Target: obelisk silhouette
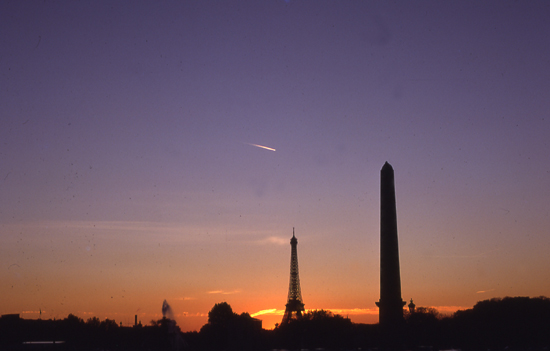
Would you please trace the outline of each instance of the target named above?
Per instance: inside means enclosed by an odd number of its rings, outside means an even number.
[[[402,300],[401,293],[400,271],[398,241],[397,222],[394,176],[394,171],[391,165],[386,162],[381,170],[381,193],[380,224],[380,299],[376,304],[379,308],[379,322],[382,332],[387,335],[398,333],[403,323],[403,307],[406,302]]]

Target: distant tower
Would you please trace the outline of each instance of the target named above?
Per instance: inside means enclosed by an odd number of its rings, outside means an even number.
[[[302,316],[302,312],[305,311],[301,293],[298,268],[297,245],[298,242],[294,234],[294,227],[293,230],[293,238],[290,240],[291,248],[290,280],[289,285],[288,300],[286,305],[286,309],[281,324],[285,324],[289,322],[292,318],[299,318]]]
[[[413,302],[413,301],[412,297],[408,306],[409,307],[409,311],[411,314],[415,313],[415,306],[416,306]]]
[[[381,170],[381,207],[380,212],[381,216],[380,223],[380,299],[376,304],[379,308],[379,323],[382,329],[391,334],[391,330],[397,331],[403,323],[403,307],[406,303],[401,296],[400,268],[399,259],[396,206],[395,194],[394,173],[392,166],[386,162]]]

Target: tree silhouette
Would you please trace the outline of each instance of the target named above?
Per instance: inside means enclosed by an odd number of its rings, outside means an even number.
[[[352,332],[352,324],[350,320],[339,315],[326,310],[312,310],[303,314],[302,318],[293,320],[286,324],[280,325],[276,328],[277,338],[280,347],[293,348],[335,348],[350,347],[353,341]]]
[[[407,311],[404,312],[405,322],[405,339],[407,344],[411,347],[417,347],[425,345],[438,345],[440,341],[439,336],[441,335],[440,326],[440,322],[442,318],[441,314],[435,308],[427,307],[417,307],[414,312],[410,313]]]
[[[99,329],[101,322],[98,317],[97,317],[93,316],[95,317],[90,318],[86,321],[86,325],[90,328],[94,328]]]
[[[228,348],[229,334],[229,325],[236,316],[233,312],[231,306],[226,302],[225,302],[215,304],[208,314],[208,323],[203,326],[200,331],[201,339],[204,346],[207,350],[220,350]]]
[[[208,323],[201,328],[200,333],[203,348],[207,350],[258,350],[262,342],[261,333],[261,323],[251,317],[248,313],[236,314],[228,303],[222,302],[215,305],[208,314]]]
[[[485,348],[492,347],[502,348],[506,347],[523,348],[538,348],[550,345],[550,299],[543,297],[532,298],[526,297],[506,297],[480,301],[472,309],[464,311],[457,311],[453,316],[452,320],[453,328],[458,332],[453,338],[470,347],[481,347]]]
[[[226,302],[222,302],[214,305],[214,307],[209,311],[208,316],[208,323],[212,325],[227,325],[236,315],[232,310],[231,306]]]

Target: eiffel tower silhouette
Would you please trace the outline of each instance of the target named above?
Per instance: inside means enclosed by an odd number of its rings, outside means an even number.
[[[285,311],[281,325],[288,323],[292,319],[297,318],[301,318],[303,312],[305,311],[301,293],[298,268],[297,245],[298,242],[295,236],[293,227],[293,236],[290,241],[291,247],[291,254],[290,277],[288,299]]]

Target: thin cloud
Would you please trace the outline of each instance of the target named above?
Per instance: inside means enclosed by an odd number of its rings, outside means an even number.
[[[287,238],[278,237],[274,236],[270,236],[272,237],[269,237],[260,241],[261,244],[271,244],[282,245],[286,245],[289,243],[289,239]]]
[[[137,233],[158,233],[181,234],[182,230],[200,230],[200,227],[192,227],[178,223],[163,223],[144,221],[41,221],[37,222],[32,222],[21,225],[19,227],[23,226],[34,229],[38,228],[53,229],[77,229],[113,230]]]
[[[186,313],[184,317],[207,317],[208,315],[208,313],[202,313],[198,312],[193,314],[189,313],[186,312]]]
[[[427,307],[436,309],[439,312],[445,314],[451,314],[459,310],[465,310],[470,309],[473,307],[471,306],[417,306],[420,307]]]
[[[284,315],[285,310],[275,309],[265,309],[267,310],[262,310],[251,314],[251,315],[249,316],[254,317],[261,315]]]
[[[482,290],[475,292],[478,294],[480,294],[493,291],[496,289],[490,289],[488,290]]]
[[[211,294],[224,294],[222,295],[236,294],[241,292],[241,290],[226,291],[222,290],[216,290],[214,291],[209,291],[206,293]]]

